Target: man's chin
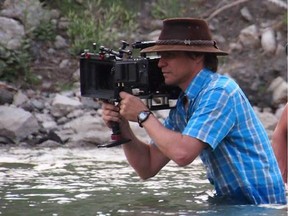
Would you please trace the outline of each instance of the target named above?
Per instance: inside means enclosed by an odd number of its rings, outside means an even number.
[[[175,86],[176,84],[174,82],[167,80],[165,80],[165,85],[171,86]]]

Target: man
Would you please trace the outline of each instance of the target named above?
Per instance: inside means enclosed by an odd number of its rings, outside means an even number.
[[[227,77],[215,73],[217,69],[217,55],[227,55],[227,53],[220,50],[212,39],[207,23],[200,19],[178,18],[164,20],[163,28],[158,40],[154,46],[143,49],[143,53],[156,52],[161,56],[158,65],[161,69],[167,85],[178,85],[183,91],[179,96],[176,107],[171,110],[163,126],[159,121],[138,98],[125,92],[120,93],[121,100],[118,106],[103,103],[103,119],[110,128],[112,122],[119,122],[123,137],[132,140],[123,146],[124,151],[128,161],[142,179],[146,179],[156,175],[171,159],[180,166],[187,166],[199,156],[207,169],[207,177],[214,186],[216,191],[216,196],[230,200],[234,203],[249,204],[272,203],[282,204],[286,203],[285,190],[277,162],[265,131],[244,94],[236,83]],[[144,128],[152,140],[152,144],[147,144],[137,139],[129,126],[129,121],[138,121],[139,125]]]
[[[287,183],[287,165],[288,161],[287,160],[287,144],[288,146],[287,139],[288,134],[287,125],[288,107],[288,103],[286,103],[286,104],[280,118],[278,123],[274,131],[272,138],[272,144],[275,155],[277,159],[277,160],[284,182]]]

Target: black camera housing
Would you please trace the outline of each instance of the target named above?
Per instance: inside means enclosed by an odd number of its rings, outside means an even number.
[[[122,48],[117,52],[100,46],[100,53],[85,51],[80,55],[80,77],[81,95],[85,97],[90,97],[113,102],[120,101],[119,92],[124,91],[144,99],[149,109],[153,110],[168,109],[174,107],[175,103],[171,102],[176,100],[179,96],[180,90],[178,87],[166,85],[161,70],[158,66],[158,62],[159,58],[155,57],[149,57],[143,56],[133,57],[131,52]],[[138,41],[136,45],[140,45]]]

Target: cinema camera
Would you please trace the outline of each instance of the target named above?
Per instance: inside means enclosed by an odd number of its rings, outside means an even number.
[[[80,57],[80,81],[81,95],[85,97],[89,97],[115,103],[120,101],[119,93],[123,91],[127,92],[142,99],[150,110],[154,110],[169,109],[175,106],[175,100],[179,97],[180,90],[178,87],[165,85],[163,75],[160,68],[157,66],[159,57],[147,56],[144,54],[134,57],[131,50],[125,49],[130,45],[124,41],[122,41],[122,47],[117,51],[101,46],[97,49],[96,43],[93,43],[93,51],[85,50]],[[113,128],[112,140],[118,140],[110,145],[101,146],[103,147],[109,147],[119,145],[119,139],[120,134],[119,125],[115,124]],[[136,42],[132,44],[133,50],[139,50],[154,45],[155,41],[145,41],[143,42]]]
[[[85,50],[81,55],[80,60],[80,72],[81,94],[83,96],[106,100],[113,102],[119,102],[119,91],[125,91],[143,99],[149,109],[154,110],[168,109],[172,107],[171,100],[177,99],[179,92],[178,88],[165,85],[164,78],[160,69],[157,65],[159,58],[155,57],[146,57],[144,53],[142,56],[136,57],[132,57],[132,51],[125,49],[129,45],[123,41],[122,43],[122,47],[117,51],[100,46],[99,52],[96,52],[96,43],[93,44],[93,48],[94,52],[89,52],[89,50]],[[135,49],[141,49],[153,45],[155,42],[136,42],[131,46]]]

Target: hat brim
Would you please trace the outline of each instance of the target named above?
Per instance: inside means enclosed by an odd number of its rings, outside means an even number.
[[[156,45],[149,47],[145,48],[140,51],[142,53],[163,52],[168,51],[181,51],[194,52],[209,53],[213,53],[217,55],[228,55],[228,53],[214,47],[202,46],[194,46],[188,45],[190,46],[184,45]]]

